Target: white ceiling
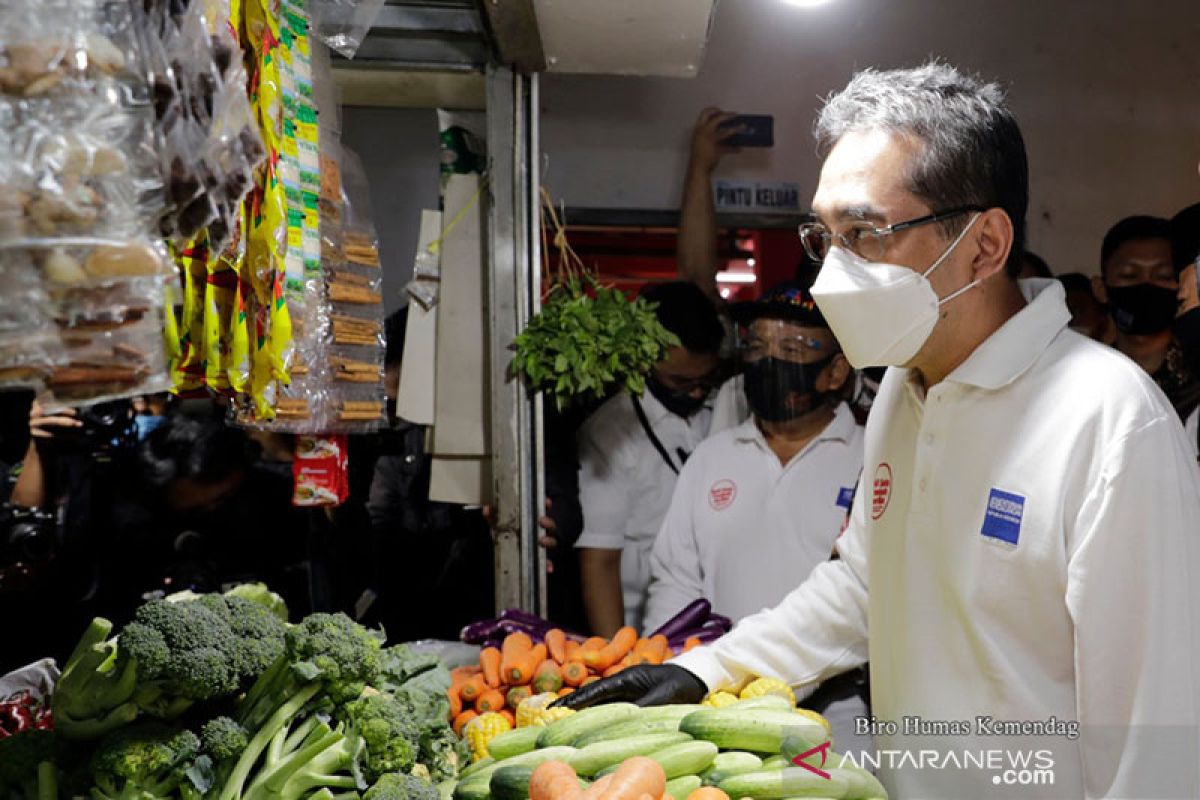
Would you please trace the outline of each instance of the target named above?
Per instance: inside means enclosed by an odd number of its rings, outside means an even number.
[[[533,0],[549,72],[674,77],[693,77],[699,72],[717,0]]]

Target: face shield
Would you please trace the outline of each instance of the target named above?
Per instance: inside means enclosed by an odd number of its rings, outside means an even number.
[[[784,422],[804,415],[820,407],[830,387],[818,388],[821,375],[839,351],[836,340],[828,329],[806,326],[782,319],[759,318],[741,330],[738,345],[739,360],[743,369],[744,390],[750,409],[759,419],[771,422]]]

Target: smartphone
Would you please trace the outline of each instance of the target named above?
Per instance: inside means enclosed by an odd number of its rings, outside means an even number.
[[[719,126],[725,128],[741,127],[745,129],[722,142],[724,145],[735,147],[751,147],[768,148],[773,147],[773,115],[738,115]]]

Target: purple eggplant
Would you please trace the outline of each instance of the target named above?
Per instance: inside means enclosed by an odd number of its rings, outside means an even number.
[[[709,627],[714,623],[718,624],[726,631],[731,630],[733,626],[732,620],[728,617],[717,613],[713,613],[703,627]]]
[[[669,640],[669,646],[673,652],[678,652],[685,646],[687,639],[695,637],[703,644],[708,644],[724,636],[724,632],[714,629],[701,629],[703,630],[690,632],[689,634]]]
[[[490,619],[471,623],[464,627],[460,633],[460,640],[467,643],[476,644],[501,633],[500,620]]]
[[[652,633],[651,636],[658,635],[664,635],[670,640],[687,631],[699,628],[711,615],[711,605],[708,600],[701,598],[692,602]]]
[[[554,624],[536,615],[521,610],[516,608],[510,608],[501,612],[499,616],[499,620],[510,620],[524,623],[530,627],[542,630],[547,631],[555,627]]]

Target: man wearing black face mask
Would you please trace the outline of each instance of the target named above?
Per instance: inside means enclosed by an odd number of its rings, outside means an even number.
[[[618,392],[586,420],[578,434],[580,504],[583,512],[583,530],[575,545],[579,550],[584,607],[593,633],[608,637],[624,624],[640,629],[649,579],[649,553],[667,511],[678,475],[689,455],[709,433],[712,414],[708,404],[724,331],[712,302],[693,283],[675,282],[650,287],[641,294],[657,305],[656,314],[665,328],[678,336],[682,346],[671,348],[666,358],[655,365],[647,379],[647,390],[640,398]]]
[[[1183,351],[1173,334],[1173,324],[1178,309],[1179,276],[1172,249],[1171,224],[1165,219],[1146,216],[1133,216],[1120,221],[1109,230],[1103,241],[1101,255],[1101,276],[1092,279],[1098,299],[1107,304],[1117,329],[1116,348],[1149,373],[1171,402],[1182,420],[1200,404],[1200,381],[1186,362]]]
[[[770,291],[758,301],[731,306],[730,314],[739,325],[743,386],[752,418],[737,427],[716,433],[699,447],[683,471],[650,560],[652,578],[644,628],[652,630],[699,596],[710,600],[715,611],[737,620],[778,603],[817,565],[829,559],[851,501],[863,460],[863,430],[840,395],[853,371],[804,285],[789,282]],[[833,680],[809,699],[829,714],[837,740],[845,750],[853,740],[853,718],[866,712],[858,693],[858,671]]]

